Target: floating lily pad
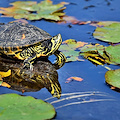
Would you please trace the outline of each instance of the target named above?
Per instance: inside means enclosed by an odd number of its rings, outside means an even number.
[[[120,42],[120,33],[119,35],[120,31],[120,23],[119,22],[115,22],[113,23],[112,21],[110,25],[110,20],[107,25],[107,21],[105,26],[105,23],[103,24],[104,26],[101,26],[100,28],[100,26],[96,28],[95,33],[94,31],[93,36],[97,39],[107,42],[116,43]]]
[[[120,69],[116,69],[118,70],[111,70],[106,72],[105,77],[107,83],[112,86],[120,89]]]
[[[92,21],[91,20],[90,25],[98,27],[103,27],[111,25],[113,23],[120,23],[116,21],[94,21],[96,22]]]
[[[108,58],[105,54],[104,52],[105,46],[97,44],[94,45],[90,44],[88,45],[86,45],[82,48],[81,49],[80,55],[82,55],[82,56],[90,61],[96,65],[103,65],[107,62],[105,60],[109,59]]]
[[[89,44],[91,45],[85,45],[81,50],[81,51],[80,55],[85,56],[83,57],[89,59],[89,60],[94,62],[95,63],[96,61],[96,64],[102,65],[101,63],[105,64],[106,63],[110,64],[119,65],[120,63],[120,54],[119,56],[120,50],[120,45],[112,46],[108,46],[108,47],[101,45],[97,44],[93,45]]]
[[[62,20],[61,16],[63,16],[66,14],[62,11],[67,8],[63,6],[67,3],[64,2],[63,4],[63,2],[58,4],[52,4],[54,3],[50,0],[44,0],[39,3],[31,1],[17,1],[9,4],[14,6],[6,8],[0,7],[0,13],[4,15],[5,16],[10,17],[14,17],[16,19],[24,18],[30,20],[39,20],[43,18],[44,19],[54,20],[57,21]]]
[[[88,52],[92,53],[92,52],[95,53],[103,54],[103,53],[105,46],[99,44],[91,45],[93,44],[90,44],[86,45],[81,48],[81,52]],[[91,51],[91,52],[90,52],[90,51]]]
[[[106,47],[105,52],[106,50],[106,53],[109,58],[109,60],[111,64],[116,64],[114,65],[120,64],[120,45],[115,45],[117,46],[110,46]]]
[[[79,41],[77,41],[73,39],[69,39],[65,41],[64,41],[60,47],[59,50],[63,52],[63,54],[67,57],[67,61],[65,62],[78,61],[83,61],[83,60],[79,58],[80,54],[79,56],[80,48],[86,44],[87,44],[87,43]]]
[[[55,115],[55,110],[53,106],[52,105],[41,100],[37,100],[32,97],[28,96],[29,97],[25,97],[15,94],[3,94],[5,95],[0,95],[0,120],[39,120],[52,119]]]

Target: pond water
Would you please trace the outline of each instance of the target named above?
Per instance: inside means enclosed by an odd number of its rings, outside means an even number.
[[[83,61],[79,61],[66,63],[61,69],[57,70],[59,78],[59,82],[61,86],[63,96],[59,100],[64,100],[54,103],[53,104],[53,105],[56,109],[57,114],[55,118],[55,119],[60,120],[120,120],[120,102],[119,104],[120,98],[120,93],[117,92],[112,90],[106,85],[104,76],[107,70],[104,67],[100,66],[96,66],[87,60]],[[120,17],[119,13],[120,13],[119,5],[120,1],[116,0],[76,0],[75,1],[69,0],[63,0],[66,2],[71,2],[71,4],[67,5],[67,9],[65,11],[67,15],[75,17],[81,21],[120,21]],[[99,43],[103,45],[107,45],[106,43],[99,41],[94,38],[93,39],[92,33],[94,32],[95,28],[94,26],[86,25],[70,25],[73,27],[69,28],[68,25],[70,24],[58,24],[49,22],[42,20],[40,21],[27,21],[31,24],[41,28],[49,33],[53,36],[59,33],[62,35],[63,41],[67,39],[74,39],[77,41],[81,41],[91,43]],[[11,93],[15,93],[23,95],[32,96],[39,99],[45,100],[50,103],[59,99],[55,98],[52,98],[47,100],[47,97],[48,98],[52,97],[50,93],[44,88],[39,91],[35,92],[26,92],[22,94],[21,92],[15,91],[4,87],[0,87],[0,94]],[[72,77],[70,76],[74,76],[83,78],[83,82],[73,81],[69,83],[65,83],[67,78]],[[17,0],[4,0],[4,2],[0,0],[0,6],[5,7],[7,7],[10,2],[13,2]],[[9,18],[1,17],[0,22],[2,22],[6,23],[14,20],[13,18]],[[66,98],[74,96],[67,93],[77,93],[73,95],[79,95],[87,95],[86,96],[75,98]],[[111,65],[109,66],[113,69],[119,68],[118,66]],[[71,105],[60,107],[61,106],[70,103],[74,103],[72,102],[76,102],[76,104],[75,103]],[[53,0],[53,3],[57,3],[61,2],[61,0]],[[54,56],[52,56],[48,59],[53,62],[54,60]],[[105,99],[102,101],[98,101],[94,102],[92,101],[97,99],[98,100]],[[91,101],[90,103],[84,102],[82,101]]]

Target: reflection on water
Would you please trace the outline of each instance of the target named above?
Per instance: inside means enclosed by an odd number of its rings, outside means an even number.
[[[101,102],[106,101],[115,101],[115,99],[113,97],[106,93],[98,91],[88,91],[84,92],[77,92],[69,93],[61,94],[61,99],[57,100],[54,100],[54,97],[50,97],[46,99],[45,100],[45,101],[50,103],[50,104],[54,105],[55,109],[58,109],[63,108],[69,106],[82,104],[87,103]]]
[[[29,92],[38,91],[45,87],[52,95],[54,97],[60,98],[61,94],[61,87],[58,80],[58,74],[56,70],[54,65],[48,61],[42,61],[38,60],[34,65],[33,71],[25,69],[22,69],[22,62],[18,61],[15,61],[10,59],[0,58],[0,71],[9,71],[7,70],[11,69],[11,75],[7,77],[2,78],[4,83],[5,82],[7,83],[11,86],[10,89],[11,89],[23,92]]]

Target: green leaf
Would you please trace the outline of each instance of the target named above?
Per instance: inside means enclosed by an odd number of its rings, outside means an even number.
[[[111,70],[106,72],[105,76],[106,82],[110,85],[120,89],[120,69],[116,69],[118,70]]]
[[[81,47],[81,51],[80,55],[81,55],[90,60],[90,61],[94,61],[95,63],[95,59],[97,64],[99,62],[97,61],[104,63],[104,64],[107,63],[116,65],[120,64],[120,54],[119,56],[120,50],[120,45],[112,46],[105,47],[105,46],[97,44],[93,45],[89,44],[91,45],[85,45],[82,49]],[[101,65],[100,63],[99,65]]]
[[[54,3],[50,0],[44,0],[39,3],[31,1],[19,1],[11,3],[9,4],[13,5],[12,7],[4,8],[1,7],[0,9],[0,13],[3,14],[4,14],[4,16],[10,17],[14,17],[16,19],[24,18],[30,20],[39,20],[43,18],[43,19],[59,21],[63,19],[61,18],[66,14],[62,12],[64,11],[63,10],[67,8],[63,6],[65,5],[65,3],[53,4]]]
[[[98,44],[92,45],[93,44],[89,44],[87,45],[86,45],[81,48],[81,52],[90,52],[90,51],[94,53],[98,53],[99,51],[100,54],[104,54],[103,53],[105,47],[102,45]]]
[[[108,58],[105,54],[104,52],[105,46],[97,44],[94,45],[90,44],[88,45],[86,45],[83,47],[81,49],[80,55],[85,56],[83,57],[87,59],[96,65],[102,65],[106,63],[105,59],[106,61]]]
[[[103,24],[105,26],[101,27],[97,27],[94,33],[93,32],[93,36],[97,39],[107,42],[116,43],[120,42],[120,33],[119,35],[120,31],[120,23],[118,22],[113,22],[115,23],[111,22],[111,24],[110,24],[109,20],[107,25],[107,22]]]
[[[27,96],[29,97],[25,97],[15,94],[2,94],[4,95],[0,95],[0,120],[39,120],[52,119],[55,115],[55,110],[53,106],[52,105],[45,102],[41,100],[34,99],[33,97]]]
[[[65,62],[78,61],[84,61],[81,59],[79,59],[79,56],[80,48],[86,44],[88,43],[78,41],[78,42],[73,39],[69,39],[65,41],[64,41],[60,47],[59,50],[63,52],[63,54],[67,57],[67,61]]]
[[[36,10],[36,6],[37,2],[33,1],[17,1],[9,4],[12,5],[16,8],[19,8],[19,10],[23,10],[34,11]]]
[[[110,46],[106,47],[105,51],[106,51],[107,56],[109,56],[109,60],[111,63],[112,64],[116,64],[114,65],[120,64],[120,44],[115,46]]]

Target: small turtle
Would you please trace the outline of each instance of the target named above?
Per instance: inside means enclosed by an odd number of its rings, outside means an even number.
[[[59,48],[62,42],[62,39],[60,34],[57,35],[53,37],[49,34],[43,30],[39,28],[32,25],[25,23],[17,22],[13,22],[4,25],[0,27],[0,52],[1,54],[11,58],[16,58],[20,60],[24,60],[24,68],[30,68],[32,71],[34,61],[41,56],[49,56],[53,54],[57,57],[57,61],[55,63],[57,66],[58,64],[60,68],[61,67],[64,65],[66,58],[62,52],[58,51]]]

